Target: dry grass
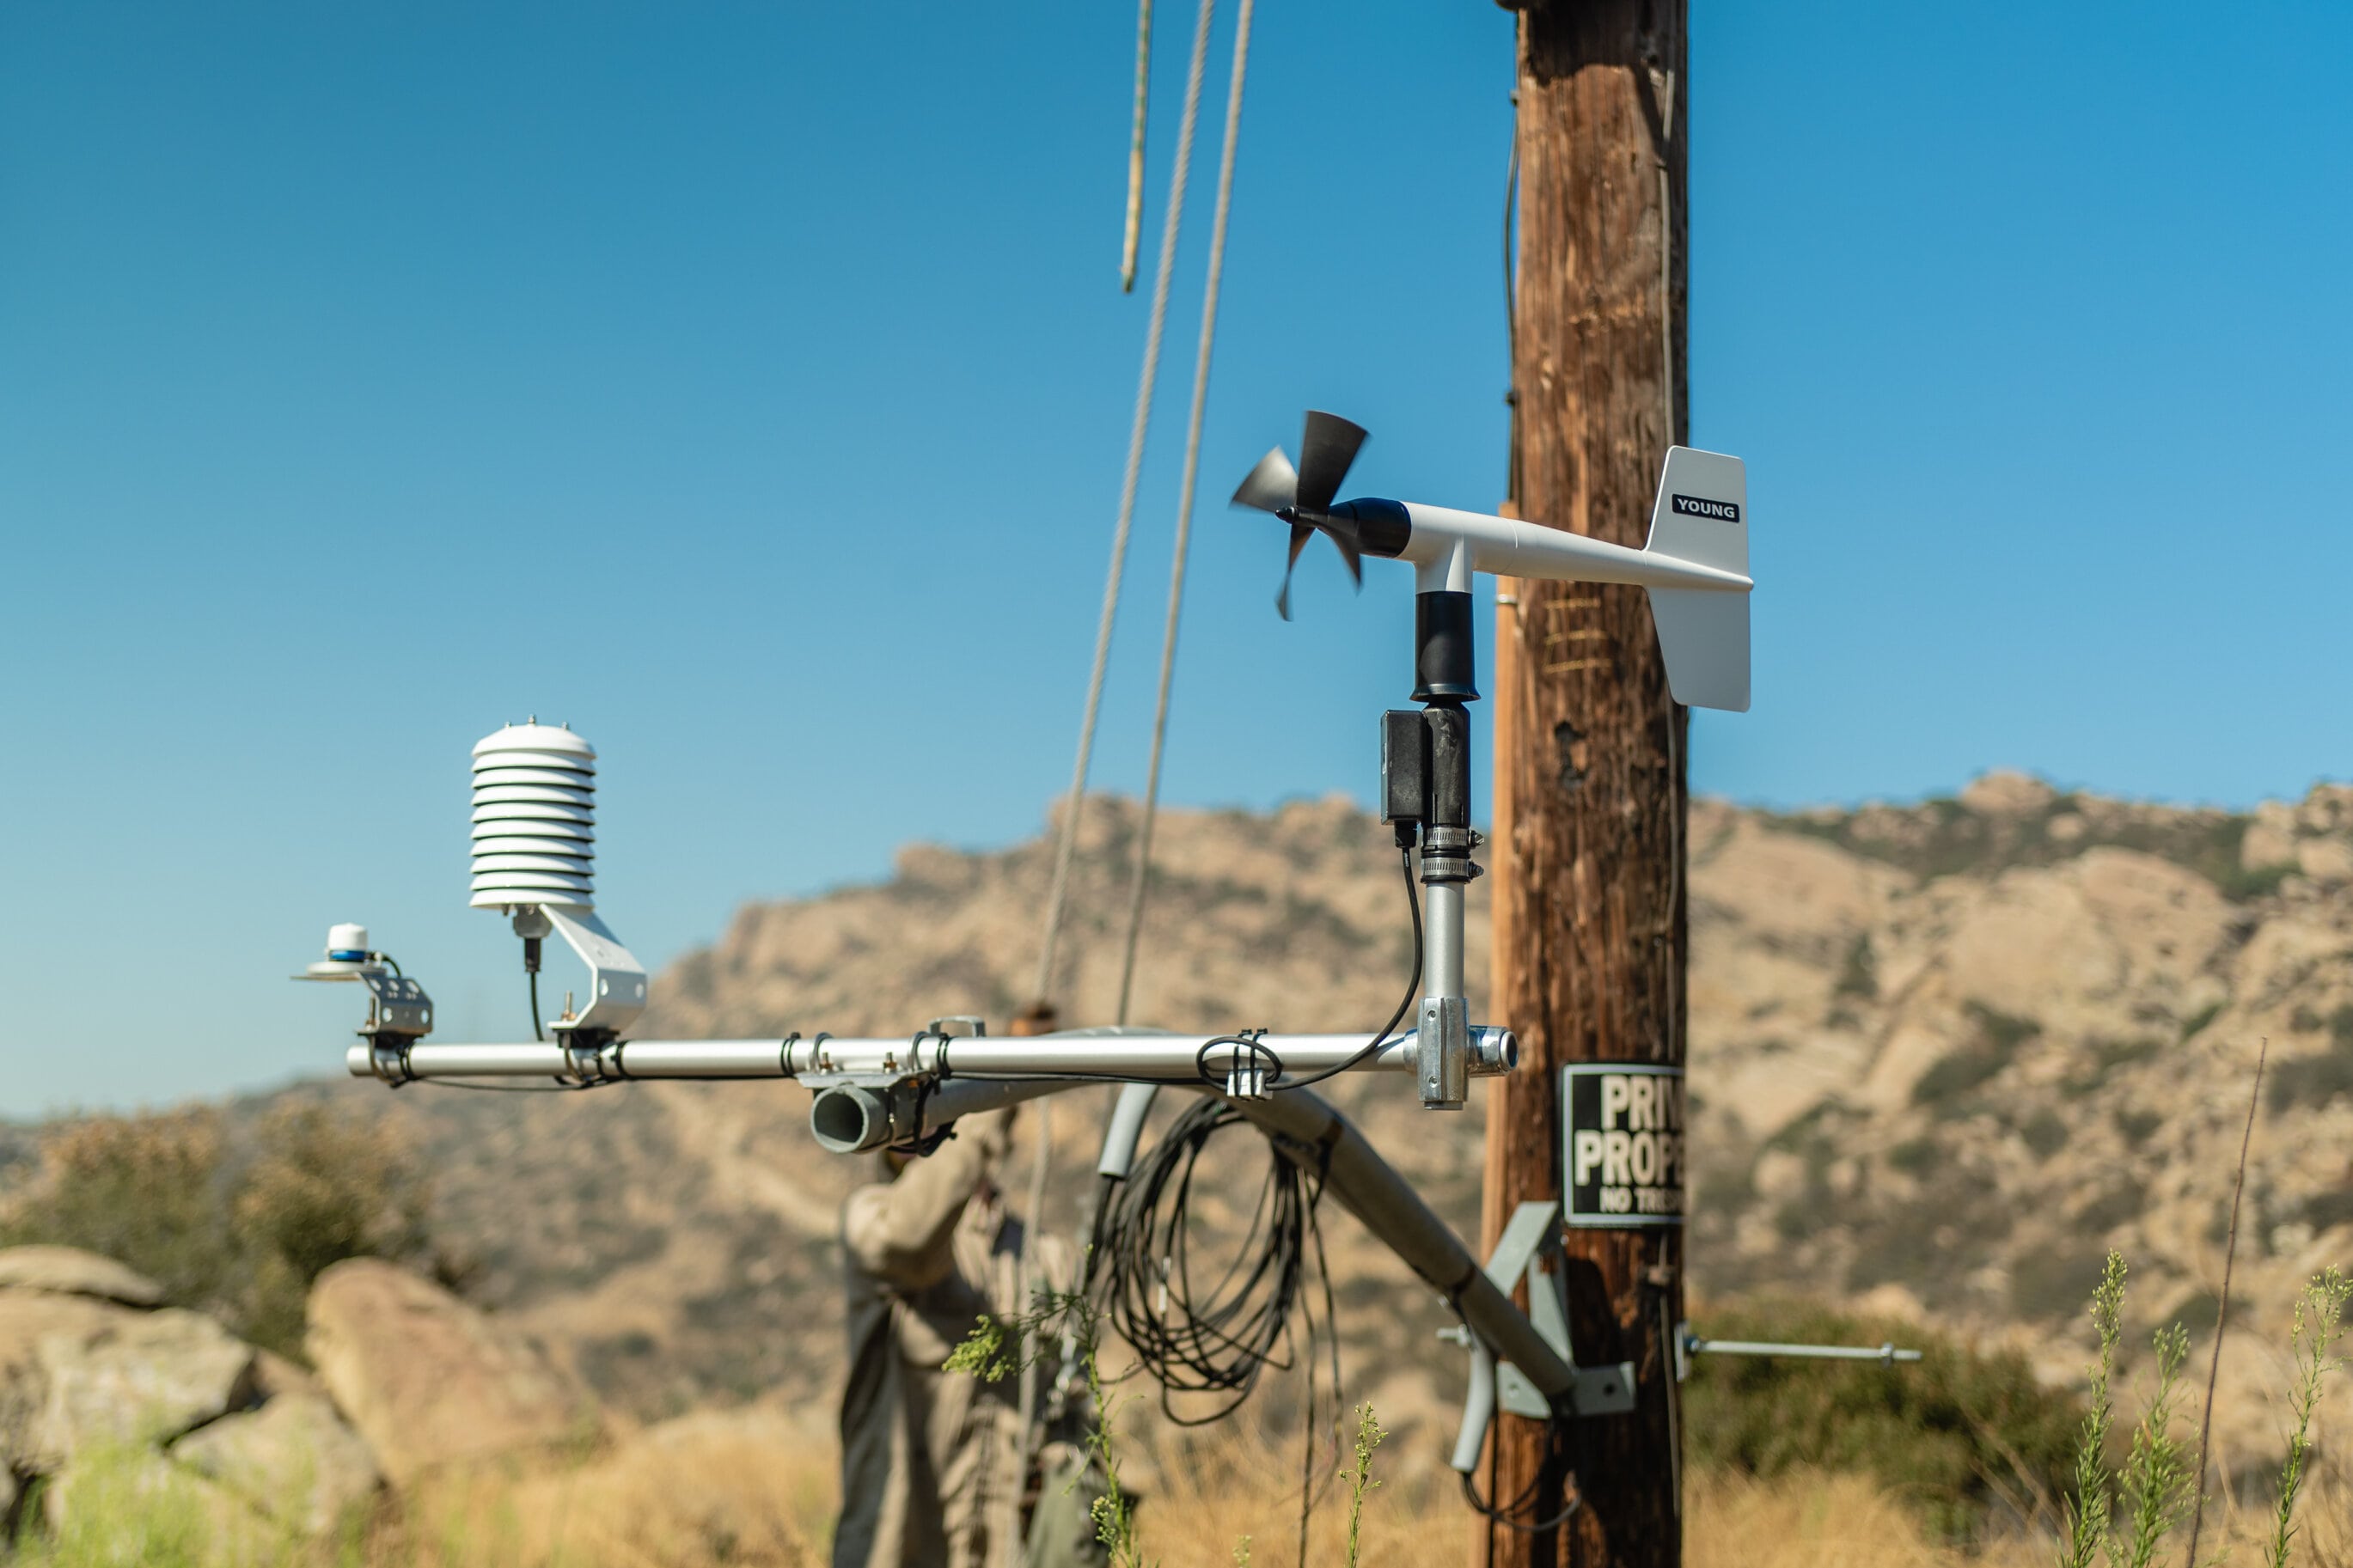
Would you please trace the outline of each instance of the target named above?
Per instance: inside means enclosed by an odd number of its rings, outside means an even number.
[[[777,1417],[696,1416],[653,1430],[647,1443],[568,1471],[517,1481],[486,1479],[473,1486],[462,1509],[425,1517],[439,1525],[375,1558],[379,1564],[429,1564],[436,1568],[608,1563],[619,1568],[696,1568],[721,1563],[792,1568],[822,1563],[833,1510],[834,1460],[829,1447]],[[1686,1511],[1688,1568],[2044,1568],[2053,1546],[2044,1536],[2016,1536],[1967,1551],[1934,1544],[1904,1501],[1862,1476],[1798,1470],[1764,1482],[1721,1470],[1691,1476]],[[1232,1568],[1236,1545],[1248,1535],[1258,1563],[1292,1563],[1296,1554],[1298,1449],[1235,1429],[1134,1468],[1146,1498],[1139,1517],[1145,1556],[1165,1568]],[[1361,1562],[1401,1565],[1466,1559],[1473,1531],[1448,1474],[1392,1477],[1364,1505]],[[2303,1568],[2353,1568],[2353,1479],[2333,1468],[2315,1476],[2295,1560]],[[1309,1562],[1322,1565],[1344,1562],[1346,1492],[1335,1479],[1322,1488],[1310,1521]],[[2233,1562],[2258,1563],[2267,1506],[2260,1499],[2238,1507],[2225,1500],[2214,1517]]]
[[[2043,1568],[2052,1559],[2047,1543],[2024,1539],[1996,1544],[1975,1555],[1929,1542],[1911,1510],[1869,1479],[1856,1475],[1793,1470],[1764,1482],[1729,1472],[1701,1472],[1692,1476],[1686,1497],[1687,1568],[1945,1568],[1970,1563],[1981,1568]]]
[[[27,1568],[71,1568],[136,1562],[155,1568],[823,1568],[835,1510],[836,1457],[822,1429],[774,1407],[697,1414],[650,1428],[601,1454],[528,1469],[490,1468],[440,1479],[342,1542],[301,1548],[266,1531],[226,1531],[189,1504],[176,1520],[136,1520],[124,1509],[100,1529],[26,1552]],[[1933,1544],[1904,1501],[1861,1475],[1795,1469],[1766,1481],[1719,1469],[1691,1475],[1686,1494],[1687,1568],[2044,1568],[2054,1553],[2048,1537],[2016,1536],[1967,1551]],[[1132,1464],[1146,1499],[1139,1518],[1145,1559],[1166,1568],[1231,1568],[1240,1540],[1250,1536],[1256,1563],[1295,1561],[1300,1453],[1294,1446],[1231,1427]],[[1472,1525],[1446,1473],[1385,1473],[1364,1504],[1361,1563],[1400,1565],[1468,1560]],[[2353,1568],[2353,1472],[2326,1462],[2316,1465],[2301,1509],[2295,1568]],[[2211,1510],[2208,1541],[2236,1563],[2261,1563],[2267,1496]],[[1345,1560],[1346,1490],[1335,1479],[1322,1489],[1311,1520],[1309,1562],[1335,1567]]]
[[[837,1462],[831,1447],[778,1413],[756,1410],[693,1415],[653,1427],[613,1451],[572,1465],[523,1474],[482,1473],[441,1479],[375,1531],[367,1560],[377,1568],[694,1568],[724,1563],[733,1568],[798,1568],[825,1562],[835,1510]]]

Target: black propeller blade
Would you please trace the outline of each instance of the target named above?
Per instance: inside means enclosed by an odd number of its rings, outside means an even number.
[[[1285,569],[1275,603],[1280,617],[1286,621],[1290,620],[1289,597],[1293,571],[1297,561],[1315,531],[1308,524],[1295,523],[1292,526]]]
[[[1311,409],[1305,418],[1295,502],[1304,510],[1321,513],[1328,510],[1367,435],[1362,427],[1336,416]]]
[[[1361,556],[1353,530],[1328,512],[1367,434],[1363,428],[1336,416],[1311,409],[1305,418],[1300,467],[1296,471],[1280,447],[1271,450],[1256,465],[1233,495],[1232,504],[1271,512],[1292,524],[1285,574],[1275,602],[1280,616],[1289,620],[1289,594],[1293,568],[1312,532],[1321,531],[1332,538],[1359,590],[1362,584]]]
[[[1282,448],[1271,449],[1252,469],[1231,498],[1231,505],[1249,507],[1278,514],[1296,504],[1298,477]]]

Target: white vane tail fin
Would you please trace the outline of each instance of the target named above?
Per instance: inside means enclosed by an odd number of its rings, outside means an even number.
[[[1654,587],[1647,590],[1674,700],[1686,705],[1744,711],[1750,706],[1750,595],[1746,590]],[[1677,446],[1669,449],[1644,552],[1746,577],[1748,574],[1747,513],[1744,466],[1739,458]]]

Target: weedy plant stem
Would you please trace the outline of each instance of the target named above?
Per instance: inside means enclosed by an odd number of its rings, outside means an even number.
[[[1377,1421],[1369,1402],[1357,1406],[1357,1430],[1355,1447],[1355,1463],[1348,1475],[1350,1496],[1345,1559],[1349,1568],[1357,1568],[1360,1551],[1360,1527],[1365,1494],[1382,1484],[1370,1477],[1370,1459],[1387,1433]]]
[[[1095,1306],[1083,1291],[1063,1292],[1039,1289],[1033,1311],[1004,1319],[983,1318],[944,1363],[945,1371],[970,1373],[993,1384],[1009,1375],[1027,1375],[1036,1356],[1035,1347],[1066,1334],[1076,1348],[1076,1359],[1083,1377],[1090,1415],[1083,1443],[1098,1471],[1103,1490],[1089,1509],[1099,1542],[1106,1550],[1112,1568],[1154,1568],[1143,1556],[1135,1525],[1135,1500],[1125,1492],[1120,1479],[1114,1425],[1120,1401],[1108,1388],[1100,1371],[1101,1319]]]
[[[2296,1375],[2290,1400],[2295,1422],[2282,1469],[2271,1537],[2265,1544],[2266,1568],[2285,1568],[2298,1527],[2294,1518],[2311,1449],[2313,1420],[2325,1377],[2346,1363],[2330,1352],[2344,1331],[2343,1312],[2353,1286],[2339,1268],[2331,1265],[2304,1289],[2295,1308],[2292,1345]]]
[[[2057,1560],[2058,1568],[2090,1568],[2110,1543],[2112,1513],[2111,1477],[2105,1457],[2114,1412],[2112,1382],[2118,1342],[2126,1270],[2122,1256],[2112,1249],[2107,1255],[2102,1279],[2092,1299],[2091,1313],[2098,1342],[2097,1357],[2090,1370],[2089,1408],[2080,1429],[2075,1460],[2073,1495],[2067,1509],[2067,1526]]]
[[[2195,1493],[2186,1568],[2198,1568],[2198,1551],[2205,1509],[2212,1413],[2227,1316],[2247,1163],[2267,1057],[2268,1037],[2261,1039],[2235,1178],[2223,1272],[2201,1414],[2197,1460],[2193,1484]]]
[[[2180,1391],[2180,1373],[2188,1353],[2188,1331],[2178,1323],[2158,1331],[2154,1342],[2158,1381],[2135,1431],[2118,1490],[2124,1507],[2126,1533],[2120,1550],[2111,1549],[2111,1563],[2125,1568],[2150,1568],[2165,1537],[2177,1526],[2187,1508],[2190,1482],[2184,1445],[2172,1434]]]

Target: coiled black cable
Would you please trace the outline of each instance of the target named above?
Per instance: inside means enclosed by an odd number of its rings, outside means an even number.
[[[1199,1259],[1194,1251],[1191,1204],[1202,1153],[1219,1131],[1245,1121],[1231,1101],[1206,1098],[1187,1108],[1098,1209],[1090,1266],[1103,1311],[1159,1385],[1163,1411],[1178,1425],[1198,1426],[1223,1418],[1248,1398],[1263,1371],[1294,1365],[1289,1322],[1313,1252],[1329,1305],[1329,1278],[1315,1212],[1324,1180],[1310,1153],[1271,1142],[1269,1165],[1244,1233],[1222,1259]],[[1225,1395],[1208,1413],[1179,1413],[1172,1400],[1176,1394]],[[1314,1312],[1309,1308],[1304,1326],[1312,1340]]]

